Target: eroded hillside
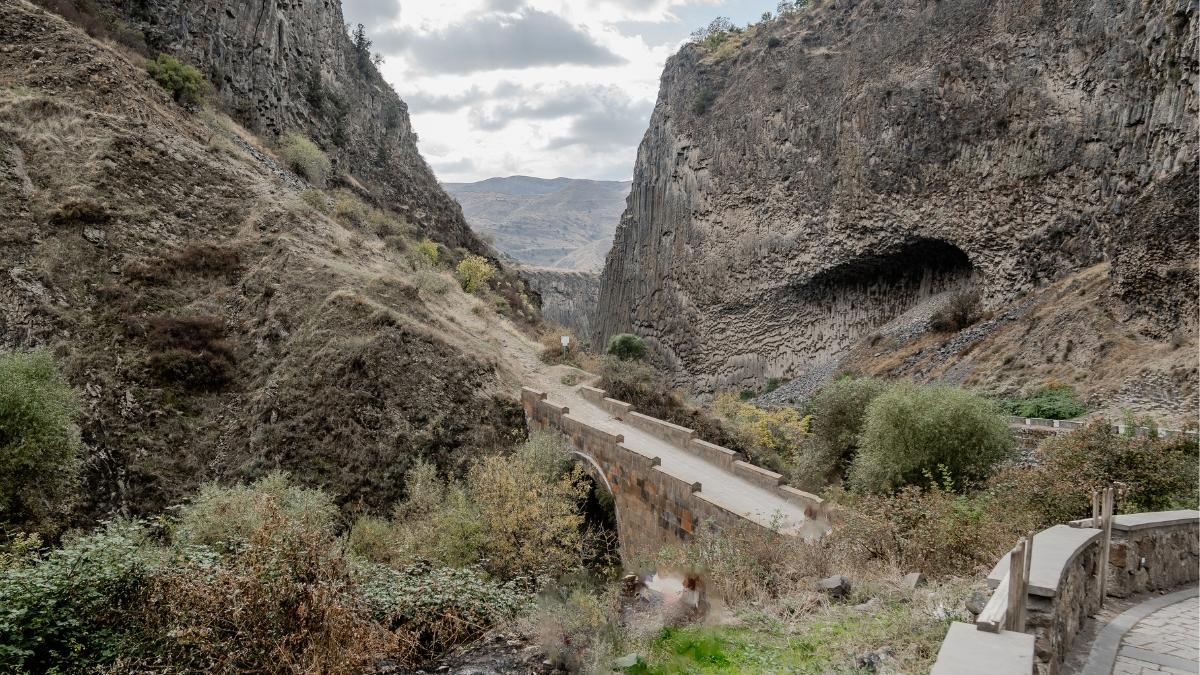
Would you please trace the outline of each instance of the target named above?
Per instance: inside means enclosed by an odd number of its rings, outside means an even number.
[[[861,2],[823,2],[708,45],[688,45],[669,60],[661,80],[659,100],[638,154],[632,193],[603,276],[597,321],[599,339],[627,330],[644,336],[677,382],[701,391],[763,387],[768,378],[795,378],[822,366],[832,373],[849,355],[857,369],[937,379],[951,366],[929,356],[940,351],[954,362],[965,345],[953,335],[903,334],[902,339],[881,340],[890,323],[958,291],[979,290],[985,310],[1020,327],[994,360],[975,352],[951,378],[1009,391],[1043,381],[1048,362],[1057,377],[1076,384],[1100,405],[1123,406],[1148,396],[1127,394],[1141,382],[1155,382],[1155,412],[1194,415],[1196,320],[1196,9],[1179,3],[912,2],[883,6]],[[1076,276],[1091,303],[1065,302],[1043,289]],[[1141,364],[1142,348],[1166,354]],[[1099,277],[1084,271],[1106,264]],[[1038,312],[1015,311],[1033,302]]]
[[[333,200],[279,165],[259,140],[218,111],[186,111],[148,76],[138,57],[90,39],[73,24],[25,2],[0,2],[0,348],[50,347],[83,397],[87,513],[155,513],[207,481],[253,477],[280,466],[307,484],[324,486],[343,500],[385,506],[397,500],[404,473],[417,457],[430,457],[450,469],[477,449],[509,442],[524,429],[513,395],[521,375],[496,336],[498,324],[515,340],[511,324],[494,314],[493,302],[461,293],[447,272],[421,265],[411,243],[442,228],[445,242],[471,243],[446,195],[424,203],[421,191],[409,193],[410,209],[392,212],[378,225],[355,226],[335,217]],[[495,293],[517,299],[521,290],[504,274],[497,277]],[[338,199],[370,201],[374,193],[346,189]],[[512,306],[513,317],[530,321],[533,309]],[[373,184],[346,173],[344,184]]]

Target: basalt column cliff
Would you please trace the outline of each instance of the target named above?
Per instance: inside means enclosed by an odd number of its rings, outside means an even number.
[[[1196,3],[1183,2],[905,1],[885,4],[837,0],[758,24],[716,46],[688,45],[667,62],[655,111],[638,153],[633,188],[603,274],[596,325],[598,343],[622,330],[643,335],[677,382],[701,391],[760,385],[769,377],[793,377],[852,348],[928,300],[973,287],[996,317],[1073,274],[1100,270],[1102,310],[1138,340],[1194,339],[1196,308]],[[1117,358],[1089,319],[1078,318],[1074,358],[1093,361]],[[1078,347],[1094,337],[1093,352]]]

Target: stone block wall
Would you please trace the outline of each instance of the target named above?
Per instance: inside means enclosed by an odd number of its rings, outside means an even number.
[[[1184,584],[1196,582],[1200,576],[1200,527],[1195,520],[1152,527],[1131,527],[1122,525],[1122,516],[1117,516],[1114,521],[1108,571],[1107,594],[1116,597],[1125,597],[1134,594],[1175,588]]]
[[[1032,568],[1036,575],[1055,580],[1031,586],[1027,600],[1026,633],[1034,635],[1033,661],[1037,675],[1057,675],[1062,669],[1063,661],[1085,621],[1101,608],[1099,576],[1103,539],[1090,530],[1092,538],[1074,549],[1058,550],[1038,544],[1040,537],[1050,531],[1067,529],[1060,524],[1040,533],[1035,540]],[[1114,517],[1107,570],[1106,596],[1125,597],[1137,593],[1169,589],[1195,582],[1200,578],[1200,512],[1193,510],[1118,515]],[[933,673],[951,673],[957,658],[967,652],[990,652],[987,673],[1011,672],[1029,660],[1028,643],[1009,639],[1010,632],[992,633],[960,629],[949,632],[940,652]],[[1005,557],[989,577],[989,582],[998,583],[1008,565]],[[1092,528],[1091,518],[1068,523],[1073,528]],[[1047,566],[1044,559],[1057,556],[1056,562]]]
[[[1063,661],[1072,643],[1086,619],[1097,611],[1100,606],[1096,583],[1100,549],[1102,541],[1098,538],[1078,552],[1066,565],[1054,597],[1048,597],[1030,593],[1027,602],[1026,632],[1035,635],[1035,666],[1038,675],[1056,675],[1060,672]],[[1034,555],[1038,552],[1035,546]]]

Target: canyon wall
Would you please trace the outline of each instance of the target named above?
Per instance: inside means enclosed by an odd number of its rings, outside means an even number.
[[[593,319],[599,287],[599,275],[593,272],[533,267],[521,268],[520,275],[541,298],[541,312],[543,319],[549,323],[563,326],[569,329],[579,338],[590,339],[593,333]]]
[[[701,391],[759,386],[769,377],[793,377],[934,295],[958,289],[978,288],[986,308],[999,311],[1053,279],[1109,261],[1108,301],[1117,317],[1149,316],[1136,329],[1159,341],[1174,332],[1194,333],[1196,310],[1196,3],[1038,0],[874,3],[834,0],[756,25],[713,48],[687,45],[666,64],[656,107],[638,152],[633,188],[602,277],[595,331],[598,342],[625,330],[642,335],[677,382]]]
[[[214,98],[243,125],[268,139],[295,130],[317,141],[333,160],[336,172],[350,173],[382,205],[398,210],[432,237],[453,247],[461,246],[480,253],[486,250],[466,224],[458,204],[444,191],[418,151],[406,104],[379,75],[368,55],[362,59],[347,35],[340,2],[332,0],[226,2],[221,0],[101,0],[121,12],[133,27],[141,30],[151,53],[166,52],[200,69],[214,85]]]

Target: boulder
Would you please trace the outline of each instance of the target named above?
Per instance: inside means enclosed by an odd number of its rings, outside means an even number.
[[[904,586],[909,589],[915,589],[919,587],[927,585],[927,581],[923,574],[919,572],[913,572],[908,574],[904,577],[902,582]]]
[[[852,587],[850,580],[846,577],[842,575],[836,575],[820,580],[816,585],[817,590],[828,595],[833,598],[844,598],[848,596]]]

